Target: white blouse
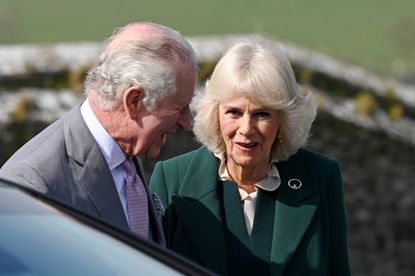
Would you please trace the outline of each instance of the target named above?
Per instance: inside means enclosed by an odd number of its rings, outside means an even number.
[[[243,189],[238,187],[244,212],[245,222],[248,234],[251,235],[255,214],[255,210],[257,198],[258,188],[267,191],[275,191],[280,185],[281,181],[277,166],[277,161],[275,158],[271,158],[271,161],[268,167],[268,176],[254,184],[255,190],[254,192],[248,193]],[[233,181],[229,174],[227,170],[226,161],[226,157],[222,154],[215,154],[216,157],[220,159],[220,164],[218,173],[220,181]]]

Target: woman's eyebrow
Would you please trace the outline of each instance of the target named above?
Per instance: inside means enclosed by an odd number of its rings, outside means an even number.
[[[230,105],[224,105],[225,110],[226,109],[231,109],[240,110],[242,109],[236,106]]]

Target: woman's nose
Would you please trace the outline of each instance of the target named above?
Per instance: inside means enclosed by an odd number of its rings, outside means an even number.
[[[248,115],[244,115],[241,119],[239,129],[240,134],[244,135],[242,136],[246,136],[248,135],[252,132],[253,126],[252,118]]]

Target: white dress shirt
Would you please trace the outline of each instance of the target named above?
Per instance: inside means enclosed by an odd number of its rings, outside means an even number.
[[[126,180],[127,174],[125,170],[123,169],[122,164],[125,161],[126,157],[124,153],[116,142],[104,128],[97,118],[92,110],[88,100],[85,100],[81,106],[80,110],[83,118],[87,126],[101,150],[110,170],[126,217],[128,222],[127,208],[126,191]]]
[[[241,203],[243,207],[244,212],[245,222],[248,234],[251,235],[253,225],[255,216],[255,209],[257,200],[258,188],[267,191],[273,191],[277,189],[280,185],[281,181],[278,169],[276,165],[277,161],[275,158],[271,158],[271,161],[268,167],[268,176],[254,184],[255,192],[248,193],[243,189],[238,187],[239,192],[241,199]],[[220,180],[224,181],[228,180],[233,181],[228,172],[227,169],[225,156],[222,154],[216,154],[214,155],[220,159],[220,164],[218,173]]]

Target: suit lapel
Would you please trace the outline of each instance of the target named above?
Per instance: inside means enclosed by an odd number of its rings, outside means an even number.
[[[102,153],[85,123],[80,112],[80,104],[71,111],[64,121],[64,134],[68,155],[73,161],[76,180],[81,187],[87,191],[92,202],[96,208],[99,214],[104,220],[125,230],[128,230],[128,226],[118,194],[110,171]]]
[[[271,263],[272,261],[271,272],[272,275],[282,275],[285,268],[294,254],[310,224],[318,207],[320,196],[313,195],[310,185],[304,173],[304,168],[300,157],[297,153],[290,160],[277,164],[281,179],[281,185],[278,190],[274,223],[273,244],[271,254]],[[293,189],[288,184],[291,179],[297,179],[301,181],[302,185],[299,189]]]
[[[183,178],[182,185],[178,196],[173,196],[173,204],[187,234],[205,265],[223,274],[227,273],[226,251],[220,204],[220,200],[217,191],[218,159],[204,148],[199,150],[189,166],[186,170],[187,174]]]

